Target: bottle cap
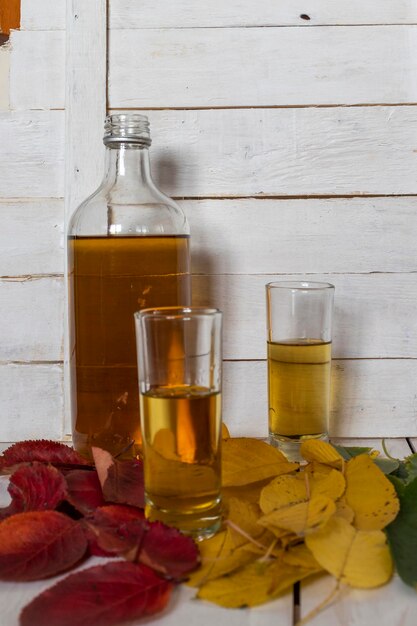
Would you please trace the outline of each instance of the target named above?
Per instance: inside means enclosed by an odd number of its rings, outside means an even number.
[[[104,127],[105,131],[103,141],[106,146],[114,144],[120,144],[125,143],[136,144],[146,146],[151,146],[151,141],[149,127],[149,122],[147,117],[143,115],[135,113],[121,113],[119,114],[113,114],[106,117]]]

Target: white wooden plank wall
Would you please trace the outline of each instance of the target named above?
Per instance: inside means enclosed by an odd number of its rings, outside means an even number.
[[[0,441],[15,441],[20,439],[49,437],[59,439],[64,436],[63,403],[63,361],[64,269],[64,111],[55,111],[51,99],[46,98],[41,105],[35,101],[19,104],[19,85],[24,93],[28,83],[35,84],[38,77],[33,68],[50,65],[51,58],[41,43],[54,32],[34,31],[31,51],[21,75],[16,69],[15,60],[21,57],[20,41],[14,39],[18,33],[12,32],[11,43],[1,50],[0,149],[0,366]],[[60,64],[54,66],[52,79],[39,86],[48,94],[55,80],[61,81],[65,71],[64,59],[61,54]],[[25,4],[22,8],[22,21],[26,19]],[[34,28],[48,28],[47,24],[39,24]],[[12,92],[16,94],[17,102],[13,102]],[[44,2],[36,2],[38,10]]]
[[[111,0],[109,4],[109,20],[111,28],[163,28],[263,26],[301,26],[332,25],[417,24],[417,7],[414,0],[360,0],[295,0],[259,0],[255,3],[247,0],[213,0],[209,3],[204,0],[175,0],[160,0],[156,3],[152,0]],[[65,0],[44,0],[35,3],[31,0],[21,0],[22,14],[21,27],[25,30],[54,29],[65,29]]]
[[[195,298],[199,304],[215,304],[225,310],[225,417],[234,432],[266,435],[265,282],[308,275],[311,280],[328,280],[336,285],[332,434],[339,436],[403,435],[417,432],[417,387],[416,256],[414,251],[416,234],[417,127],[412,121],[417,115],[416,49],[417,45],[416,4],[384,2],[216,2],[212,3],[160,2],[156,5],[110,0],[109,105],[112,110],[141,110],[150,116],[153,140],[152,157],[156,180],[169,193],[181,200],[191,223]]]
[[[336,284],[334,393],[332,431],[337,436],[417,436],[417,306],[415,244],[417,233],[417,3],[413,0],[351,0],[220,1],[109,0],[109,107],[145,111],[150,116],[154,145],[151,154],[155,178],[166,192],[180,199],[191,223],[195,301],[217,305],[225,310],[225,416],[234,433],[261,435],[266,433],[266,385],[264,311],[264,284],[269,281],[308,275],[310,279],[327,280]],[[65,26],[72,16],[70,4],[66,18],[65,0],[22,0],[22,29],[11,34],[11,51],[1,53],[2,67],[10,66],[10,93],[0,106],[0,214],[3,222],[0,237],[0,407],[0,441],[47,434],[59,438],[68,433],[69,423],[64,421],[62,367],[64,335],[64,288],[65,102]],[[97,163],[100,149],[95,142],[96,160],[73,144],[66,148],[72,164],[81,165],[81,186],[88,186],[88,160]],[[90,37],[91,59],[99,39]],[[102,94],[96,94],[95,111],[100,111]],[[79,105],[75,116],[83,129]]]

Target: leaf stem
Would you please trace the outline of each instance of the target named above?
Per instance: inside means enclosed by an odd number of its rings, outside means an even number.
[[[278,540],[279,539],[275,538],[270,545],[265,553],[258,561],[261,562],[266,562],[269,558],[274,549],[278,542]]]
[[[262,549],[265,549],[265,545],[264,545],[256,540],[247,533],[237,525],[233,522],[230,520],[226,520],[225,523],[227,525],[238,533],[244,537],[249,541],[258,547]]]
[[[388,458],[395,461],[399,461],[399,459],[395,457],[392,456],[388,451],[386,445],[386,441],[383,437],[381,444],[382,442],[382,447],[383,451],[387,458]]]
[[[315,617],[325,608],[331,603],[340,590],[340,585],[339,580],[336,585],[328,595],[313,609],[304,617],[300,620],[296,622],[295,626],[304,626],[308,622]]]
[[[311,496],[310,484],[308,474],[309,473],[305,472],[305,483],[307,500],[310,500]]]

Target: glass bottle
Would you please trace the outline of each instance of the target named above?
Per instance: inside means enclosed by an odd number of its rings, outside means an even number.
[[[148,149],[151,143],[148,119],[138,114],[109,115],[105,120],[106,171],[102,184],[75,212],[70,221],[68,232],[68,250],[71,392],[73,443],[79,452],[91,458],[91,446],[98,446],[121,458],[133,458],[140,450],[140,434],[137,367],[133,313],[141,309],[159,306],[186,306],[191,304],[189,229],[185,215],[177,204],[157,189],[151,178]]]

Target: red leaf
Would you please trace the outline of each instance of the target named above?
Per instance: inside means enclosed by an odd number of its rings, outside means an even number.
[[[50,465],[44,465],[35,461],[32,465],[24,465],[15,471],[11,477],[8,488],[12,501],[9,506],[0,510],[0,517],[3,518],[19,512],[54,509],[66,497],[66,485],[64,477],[57,469]]]
[[[81,559],[87,549],[87,542],[80,524],[62,514],[55,511],[36,511],[19,513],[8,518],[0,524],[0,579],[11,581],[26,581],[46,578],[68,569]]]
[[[125,461],[119,461],[113,458],[108,452],[98,448],[92,448],[95,463],[98,475],[102,488],[104,498],[107,502],[111,502],[125,504],[142,508],[144,507],[144,495],[143,464],[141,460]]]
[[[84,526],[89,544],[90,553],[97,556],[109,556],[122,555],[130,560],[134,560],[147,527],[143,512],[138,508],[122,505],[110,505],[99,508],[85,520]],[[129,553],[132,553],[132,559],[129,558]]]
[[[45,440],[29,440],[14,444],[5,450],[0,457],[0,469],[20,463],[36,461],[56,465],[90,465],[87,460],[70,447],[62,443]]]
[[[173,586],[170,582],[161,578],[150,569],[144,566],[126,562],[116,562],[97,566],[72,574],[41,594],[24,608],[20,616],[20,626],[110,626],[114,626],[122,622],[134,620],[157,613],[165,607],[170,597]]]
[[[138,556],[139,561],[151,567],[161,573],[177,579],[181,579],[199,566],[200,562],[199,550],[197,546],[191,538],[184,535],[178,530],[174,528],[166,526],[160,522],[154,522],[149,524],[149,529],[143,540],[140,552]]]
[[[95,510],[96,508],[105,504],[100,483],[97,472],[88,470],[72,470],[65,475],[65,479],[67,484],[67,500],[80,512],[85,515]]]

